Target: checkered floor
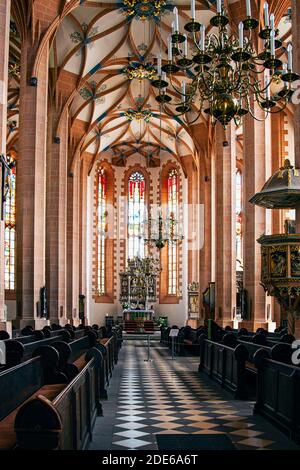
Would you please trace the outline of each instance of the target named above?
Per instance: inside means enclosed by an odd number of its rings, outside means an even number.
[[[159,342],[153,342],[151,350],[151,362],[146,361],[147,357],[146,344],[142,341],[125,341],[120,354],[121,359],[115,371],[108,393],[110,398],[104,405],[104,417],[97,420],[95,431],[95,436],[90,448],[118,450],[133,449],[157,450],[156,435],[161,434],[226,434],[230,437],[237,449],[296,449],[299,448],[284,435],[258,416],[253,416],[253,403],[236,401],[203,375],[197,372],[198,362],[197,357],[182,357],[172,361],[168,350],[162,347]]]

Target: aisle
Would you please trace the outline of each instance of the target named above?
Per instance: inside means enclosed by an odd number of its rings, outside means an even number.
[[[109,400],[103,403],[104,416],[97,419],[93,441],[90,445],[90,449],[120,450],[133,449],[157,450],[156,434],[227,434],[238,449],[297,449],[298,447],[280,432],[258,416],[252,417],[253,403],[232,400],[232,397],[197,371],[199,360],[195,357],[181,357],[172,362],[168,350],[162,347],[159,342],[152,343],[151,354],[152,362],[145,362],[147,352],[144,341],[125,341],[121,350],[119,363],[115,369],[108,392]]]

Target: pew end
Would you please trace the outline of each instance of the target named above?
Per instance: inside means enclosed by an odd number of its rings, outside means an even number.
[[[20,449],[53,450],[58,449],[62,430],[62,424],[60,416],[50,400],[39,394],[37,397],[30,400],[21,407],[15,419],[15,427],[14,427],[17,438],[17,445]]]

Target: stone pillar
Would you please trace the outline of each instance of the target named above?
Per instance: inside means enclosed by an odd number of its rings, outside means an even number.
[[[27,37],[23,41],[21,49],[20,115],[17,206],[18,221],[17,230],[17,312],[21,319],[20,326],[30,324],[38,328],[45,324],[45,320],[39,318],[39,304],[40,288],[45,286],[45,217],[46,195],[46,146],[47,122],[48,72],[48,46],[44,49],[36,79],[31,78],[32,65],[36,56],[38,46],[31,43],[31,36],[29,32]]]
[[[79,294],[84,295],[87,299],[87,181],[88,173],[90,166],[90,157],[86,154],[84,154],[81,161],[80,176],[80,208],[79,213],[80,221],[79,219],[80,226],[79,249]],[[88,324],[89,315],[86,309],[87,302],[85,300],[85,324]]]
[[[276,171],[283,166],[284,158],[284,115],[282,112],[277,114],[271,114],[271,148],[272,170],[272,174]],[[272,233],[275,234],[284,233],[284,227],[282,214],[282,210],[276,209],[278,210],[272,210]],[[276,326],[280,326],[281,320],[281,307],[274,297],[272,301],[273,305],[273,316],[272,320],[276,322]]]
[[[10,0],[0,3],[0,41],[1,45],[0,52],[0,154],[5,154],[6,152],[7,115],[7,100],[8,78],[8,68],[9,46],[10,22]],[[7,329],[5,314],[5,297],[4,274],[4,222],[0,220],[0,298],[0,329]],[[0,204],[2,200],[1,187],[0,184]],[[1,170],[0,167],[0,183],[2,179]]]
[[[267,179],[266,170],[266,134],[265,129],[266,123],[254,120],[249,114],[244,118],[244,169],[243,180],[244,234],[243,241],[244,263],[244,287],[247,291],[248,295],[248,318],[239,325],[254,331],[259,327],[267,328],[266,317],[266,296],[260,283],[261,277],[261,250],[257,240],[266,230],[266,210],[248,202],[253,195],[261,190]],[[260,117],[260,113],[256,105],[255,110],[257,117]]]
[[[235,226],[235,180],[236,158],[236,135],[234,123],[228,125],[226,133],[219,123],[217,124],[216,133],[216,186],[215,190],[216,204],[216,218],[215,223],[216,245],[216,271],[215,275],[216,289],[215,317],[217,322],[224,327],[228,325],[232,327],[236,305],[236,269]],[[227,146],[223,146],[226,140]]]
[[[194,163],[192,154],[185,157],[185,166],[187,173],[187,183],[188,187],[187,196],[188,224],[188,241],[187,239],[188,247],[187,251],[188,273],[188,283],[194,282],[198,282],[197,260],[198,256],[197,243],[197,235],[196,231],[197,227],[197,194],[196,190],[197,186],[197,179],[198,173]]]
[[[67,211],[67,167],[68,145],[68,117],[66,112],[62,118],[59,137],[55,136],[53,132],[53,123],[56,123],[55,112],[49,114],[49,119],[53,122],[49,122],[48,143],[47,168],[47,205],[46,224],[47,228],[46,235],[46,283],[49,301],[48,303],[49,309],[50,321],[64,325],[66,322],[66,260]]]
[[[78,312],[79,292],[79,211],[80,189],[80,162],[77,162],[74,166],[74,172],[68,175],[67,182],[67,264],[67,317],[68,321],[73,323],[75,326],[79,324]]]
[[[300,75],[300,9],[300,5],[298,0],[292,0],[292,21],[293,53],[293,57],[294,71]],[[295,167],[300,168],[300,104],[296,103],[294,110],[294,134],[295,156]],[[296,210],[296,229],[297,233],[300,233],[300,205]],[[295,330],[296,328],[295,336],[300,339],[300,321],[298,318],[295,323]],[[297,95],[299,98],[299,91]]]
[[[202,295],[209,285],[210,282],[214,280],[212,277],[212,232],[213,208],[212,191],[212,174],[211,169],[212,161],[211,163],[212,157],[209,158],[208,167],[206,168],[204,163],[205,155],[203,152],[200,157],[200,170],[198,174],[198,185],[200,189],[200,206],[202,209],[202,214],[203,220],[199,221],[204,225],[202,228],[203,240],[199,240],[204,244],[200,244],[199,263],[199,303],[202,321],[202,324],[206,318],[203,303],[203,295]]]
[[[299,1],[296,0],[292,0],[292,24],[293,46],[293,59],[294,71],[300,75],[300,35],[299,31],[300,25],[300,8]],[[295,155],[295,166],[299,168],[300,166],[300,105],[296,104],[294,111],[294,133]],[[300,206],[296,211],[296,215],[297,233],[300,233]]]

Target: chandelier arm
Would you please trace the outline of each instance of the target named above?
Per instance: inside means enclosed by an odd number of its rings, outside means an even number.
[[[261,122],[265,122],[268,116],[265,116],[267,117],[261,119],[256,117],[253,111],[252,110],[250,106],[249,108],[249,112],[253,119],[254,118],[256,121]],[[266,110],[260,107],[262,110],[266,112]]]
[[[180,117],[184,115],[185,113],[186,112],[178,113],[173,112],[172,114],[167,110],[166,106],[163,105],[163,109],[166,114],[171,117],[174,118],[174,116],[176,117]],[[168,103],[169,107],[170,105],[172,106],[176,106],[173,104]]]
[[[204,74],[201,74],[201,76],[199,76],[199,79],[203,84],[205,88],[209,93],[210,96],[213,92],[213,91],[207,84],[205,80],[205,78]],[[214,79],[213,75],[212,77],[212,81]],[[199,83],[198,86],[199,91],[200,91],[199,87]]]
[[[269,114],[278,114],[286,109],[288,105],[288,100],[284,102],[284,106],[279,109],[275,110],[270,109],[269,112]]]
[[[195,123],[199,118],[202,113],[202,108],[203,104],[202,102],[200,108],[197,112],[197,117],[195,119],[191,120],[192,121],[186,119],[187,124],[190,125]]]
[[[170,74],[170,83],[172,87],[175,91],[178,94],[184,97],[184,101],[186,101],[186,98],[190,99],[190,94],[185,93],[187,94],[182,93],[182,91],[178,89],[177,88],[173,83],[172,76],[172,74]]]

